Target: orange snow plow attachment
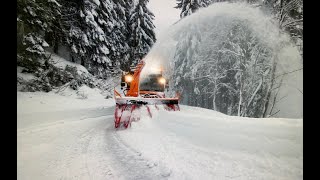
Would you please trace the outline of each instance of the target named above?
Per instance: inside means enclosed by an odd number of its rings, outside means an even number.
[[[122,94],[114,88],[114,97],[116,102],[115,113],[115,128],[119,128],[122,124],[125,129],[130,125],[132,121],[136,121],[140,120],[141,110],[142,107],[146,107],[149,116],[152,117],[152,114],[149,106],[154,105],[156,109],[159,109],[158,105],[163,105],[165,110],[172,111],[179,111],[180,109],[178,104],[179,98],[178,94],[175,98],[166,98],[164,91],[166,87],[166,80],[162,77],[162,73],[160,74],[152,74],[148,76],[147,80],[140,82],[140,74],[145,64],[142,59],[138,64],[136,68],[133,73],[123,74],[121,84],[121,89],[124,89]]]

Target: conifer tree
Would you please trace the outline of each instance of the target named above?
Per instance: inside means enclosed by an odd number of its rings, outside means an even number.
[[[131,34],[130,40],[131,52],[131,61],[132,65],[138,64],[136,63],[147,54],[156,40],[154,29],[155,27],[153,23],[154,15],[147,7],[147,2],[148,4],[149,0],[139,0],[131,13],[129,22]]]

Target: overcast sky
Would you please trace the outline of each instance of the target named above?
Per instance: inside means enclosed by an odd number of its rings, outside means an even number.
[[[178,19],[179,21],[180,10],[174,8],[176,5],[177,0],[149,0],[148,7],[154,14],[155,16],[154,25],[156,26],[155,30],[156,36],[157,36],[164,31],[169,28],[169,26],[176,22]]]

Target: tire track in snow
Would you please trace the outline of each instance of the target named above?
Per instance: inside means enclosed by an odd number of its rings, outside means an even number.
[[[50,167],[54,167],[55,171],[60,173],[59,179],[90,179],[91,176],[87,161],[88,153],[88,147],[90,142],[92,138],[95,138],[95,133],[97,129],[98,125],[89,128],[85,130],[78,129],[70,130],[72,135],[74,131],[77,135],[71,145],[68,145],[62,149],[62,153],[58,160],[55,160],[55,163]],[[91,118],[92,122],[98,121],[97,125],[102,120],[98,119],[92,119]]]
[[[105,137],[105,133],[106,123],[110,123],[114,119],[110,117],[110,118],[104,120],[104,121],[97,125],[92,134],[85,149],[82,150],[84,150],[86,155],[85,158],[85,164],[89,174],[91,180],[92,179],[102,179],[100,180],[109,179],[116,179],[117,173],[111,168],[112,164],[110,164],[110,155],[106,148],[108,145],[104,137]]]
[[[170,175],[160,165],[149,160],[144,157],[141,152],[138,151],[123,141],[119,135],[117,134],[117,130],[113,129],[113,126],[106,129],[106,138],[109,146],[108,147],[114,158],[113,159],[118,170],[120,170],[122,175],[124,179],[168,179]]]
[[[18,179],[62,179],[99,179],[103,180],[108,179],[116,179],[113,175],[113,171],[110,166],[109,161],[104,157],[109,155],[105,153],[105,146],[106,144],[105,139],[99,137],[104,137],[104,131],[109,118],[111,124],[112,116],[107,110],[106,115],[98,116],[94,114],[87,116],[96,116],[87,118],[75,117],[72,119],[65,119],[43,124],[28,127],[24,129],[17,129],[18,141],[18,147],[20,146],[22,151],[18,151],[18,161],[21,162],[18,168]],[[23,153],[28,153],[28,156],[23,156]],[[45,152],[42,147],[49,149]],[[27,166],[23,164],[30,164]]]

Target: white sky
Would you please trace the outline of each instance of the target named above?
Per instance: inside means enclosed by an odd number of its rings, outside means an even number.
[[[157,38],[159,35],[159,33],[161,33],[167,30],[169,27],[171,25],[180,19],[180,10],[175,8],[177,0],[150,0],[148,4],[148,8],[152,11],[155,16],[154,25],[156,26],[155,31]]]

